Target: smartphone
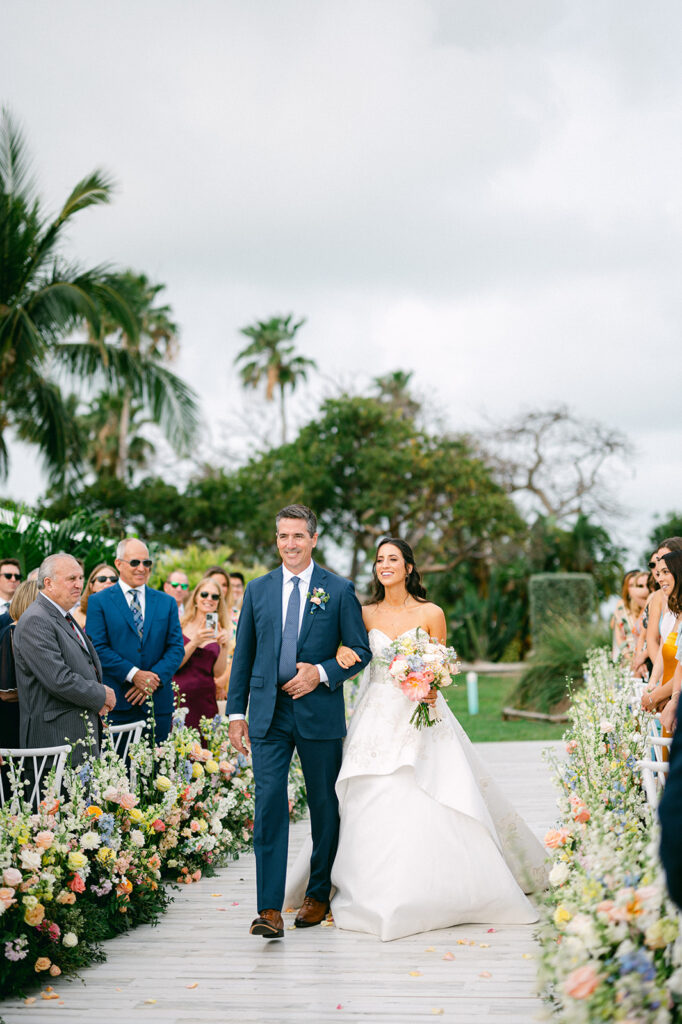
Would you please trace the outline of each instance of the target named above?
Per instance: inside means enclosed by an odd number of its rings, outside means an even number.
[[[218,629],[218,612],[206,612],[206,620],[205,624],[207,629],[212,629],[214,636],[217,635]]]

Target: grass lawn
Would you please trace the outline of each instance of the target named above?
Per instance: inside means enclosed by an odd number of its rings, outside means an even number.
[[[561,738],[569,725],[519,720],[503,721],[501,711],[504,706],[513,706],[511,695],[516,685],[516,680],[507,676],[494,676],[480,675],[478,680],[479,696],[479,713],[474,716],[469,715],[467,708],[467,691],[465,674],[461,674],[456,685],[442,691],[452,711],[473,742],[494,741],[553,740]]]

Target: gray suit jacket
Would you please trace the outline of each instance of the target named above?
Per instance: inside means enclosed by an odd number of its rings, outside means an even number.
[[[98,754],[101,725],[98,713],[105,703],[105,688],[101,681],[101,668],[98,656],[90,640],[86,637],[87,651],[82,645],[69,624],[54,605],[41,595],[22,615],[14,631],[14,652],[20,713],[20,741],[23,748],[59,745],[86,738],[87,732],[82,716],[85,711],[95,737],[93,753]],[[77,765],[88,752],[80,745],[71,753],[72,764]]]

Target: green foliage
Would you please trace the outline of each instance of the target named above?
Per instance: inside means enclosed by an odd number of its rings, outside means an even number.
[[[530,616],[530,625],[534,648],[538,645],[545,631],[554,629],[557,618],[567,618],[586,623],[590,620],[595,610],[595,585],[591,575],[584,573],[544,573],[531,576],[529,582]]]
[[[623,571],[624,550],[613,544],[608,532],[581,513],[570,528],[560,527],[549,517],[538,517],[531,526],[528,533],[527,552],[530,573],[588,573],[592,575],[599,600],[603,600],[620,589]]]
[[[674,512],[669,512],[665,519],[657,522],[649,538],[650,546],[648,550],[643,554],[642,563],[644,565],[648,564],[650,554],[658,548],[663,540],[675,537],[682,537],[682,515]]]
[[[230,572],[241,571],[247,582],[263,574],[265,570],[259,566],[246,567],[240,563],[236,563],[231,559],[232,549],[226,546],[212,548],[200,547],[194,543],[182,549],[165,549],[158,554],[153,571],[152,585],[160,586],[174,570],[182,570],[187,574],[192,588],[206,575],[207,569],[218,564]]]
[[[588,651],[594,648],[610,645],[610,634],[604,623],[593,623],[571,616],[556,615],[547,626],[538,642],[513,696],[514,706],[547,712],[551,711],[567,697],[567,678],[576,687],[582,685],[583,669]]]
[[[508,652],[525,632],[527,613],[527,603],[519,589],[514,588],[512,580],[505,586],[498,572],[492,569],[485,588],[477,588],[471,582],[452,607],[450,623],[452,642],[461,658],[469,660],[503,661]],[[520,643],[517,650],[520,656]]]
[[[82,560],[86,578],[94,567],[101,562],[113,563],[115,552],[115,542],[101,539],[101,520],[88,511],[80,510],[59,522],[48,523],[20,511],[13,511],[7,522],[0,522],[0,557],[13,557],[18,559],[24,576],[39,565],[47,555],[62,551]]]

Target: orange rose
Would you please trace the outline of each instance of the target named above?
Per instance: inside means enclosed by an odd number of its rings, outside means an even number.
[[[36,960],[34,967],[35,972],[41,972],[49,969],[51,962],[50,958],[45,957],[41,957]]]
[[[566,844],[566,843],[570,837],[570,831],[564,827],[557,830],[551,830],[547,832],[544,838],[544,845],[551,849],[555,849]]]
[[[595,968],[592,964],[587,964],[572,971],[567,978],[564,984],[564,990],[569,997],[576,999],[587,999],[595,990],[598,986],[601,979]]]

